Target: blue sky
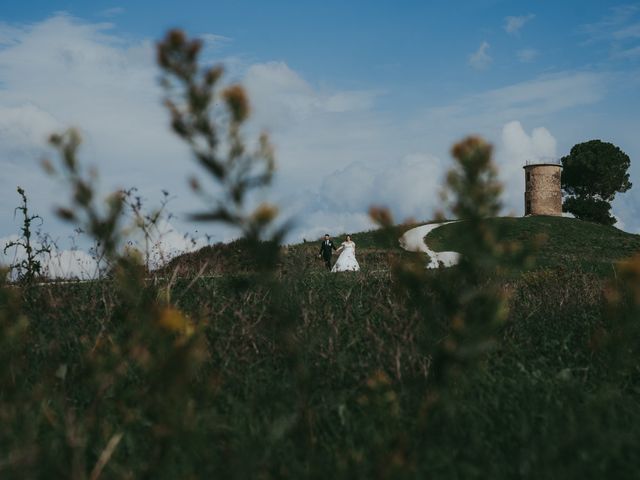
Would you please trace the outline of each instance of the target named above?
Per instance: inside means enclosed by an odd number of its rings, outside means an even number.
[[[286,206],[284,213],[298,218],[291,240],[369,228],[367,205],[387,203],[398,218],[428,219],[439,204],[439,184],[450,163],[448,151],[452,143],[468,133],[480,133],[493,143],[505,188],[505,213],[522,214],[522,164],[529,159],[563,156],[576,143],[596,138],[616,143],[631,156],[633,188],[613,205],[621,229],[640,232],[640,124],[637,113],[640,106],[640,3],[604,1],[364,1],[302,1],[62,2],[52,0],[13,2],[0,6],[0,162],[5,173],[0,178],[0,238],[8,238],[18,230],[13,214],[15,183],[25,187],[55,238],[65,240],[69,227],[57,222],[51,213],[51,197],[59,197],[59,185],[39,172],[38,161],[49,153],[43,142],[47,132],[73,125],[81,127],[85,140],[83,160],[100,168],[105,189],[136,185],[152,205],[165,188],[176,196],[171,205],[177,217],[167,226],[170,248],[183,248],[182,233],[211,234],[216,241],[230,239],[234,233],[204,225],[191,225],[183,218],[198,205],[185,186],[187,175],[195,170],[184,148],[167,133],[166,116],[161,107],[152,47],[168,28],[177,27],[207,39],[206,60],[227,65],[227,81],[241,81],[250,93],[254,115],[251,130],[267,129],[275,142],[280,171],[270,197]]]

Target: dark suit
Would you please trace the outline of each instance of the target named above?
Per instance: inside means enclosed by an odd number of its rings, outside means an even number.
[[[320,247],[320,254],[324,260],[326,266],[328,270],[331,270],[331,265],[332,249],[337,250],[332,240],[323,240]]]

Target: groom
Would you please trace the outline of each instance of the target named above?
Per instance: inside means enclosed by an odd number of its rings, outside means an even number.
[[[325,234],[324,239],[320,247],[320,251],[318,256],[323,258],[327,269],[331,271],[331,265],[332,249],[337,250],[333,242],[330,238],[329,234]]]

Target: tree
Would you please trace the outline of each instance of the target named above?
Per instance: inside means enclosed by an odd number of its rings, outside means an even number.
[[[563,207],[564,211],[574,214],[577,218],[612,226],[617,221],[610,213],[611,206],[610,202],[614,199],[616,193],[628,191],[632,186],[627,171],[630,165],[630,158],[618,147],[610,143],[597,140],[592,140],[574,146],[568,155],[561,159],[563,167],[562,178],[562,186],[565,196]]]

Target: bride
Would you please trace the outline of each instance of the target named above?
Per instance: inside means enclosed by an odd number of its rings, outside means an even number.
[[[337,251],[341,252],[336,262],[330,272],[355,271],[359,271],[360,269],[359,265],[355,257],[355,243],[351,239],[350,235],[346,235],[346,241],[341,244]]]

